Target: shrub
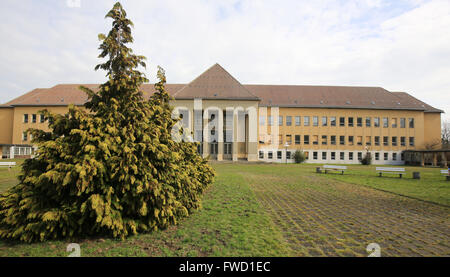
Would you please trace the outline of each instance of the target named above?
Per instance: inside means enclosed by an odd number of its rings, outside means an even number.
[[[366,153],[362,159],[360,161],[361,164],[364,165],[371,165],[372,161],[372,157],[370,152],[366,152]]]
[[[302,163],[306,160],[306,156],[304,152],[300,150],[296,150],[293,157],[296,164],[297,163]]]

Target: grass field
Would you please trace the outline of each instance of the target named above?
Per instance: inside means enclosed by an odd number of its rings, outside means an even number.
[[[93,238],[70,241],[57,241],[29,244],[0,241],[0,256],[67,256],[66,247],[70,242],[80,243],[82,256],[367,256],[366,246],[373,242],[380,244],[384,256],[450,256],[450,244],[448,236],[450,208],[450,184],[439,173],[439,169],[407,167],[407,176],[401,179],[397,177],[377,177],[374,166],[351,165],[344,175],[332,173],[326,174],[315,174],[316,165],[228,163],[213,163],[218,175],[215,182],[206,193],[203,200],[203,208],[177,225],[165,230],[131,237],[123,241],[106,238]],[[1,168],[0,173],[0,192],[17,183],[14,176],[19,172]],[[421,172],[422,180],[411,179],[413,170]]]

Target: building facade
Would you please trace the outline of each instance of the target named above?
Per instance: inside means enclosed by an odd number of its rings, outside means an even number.
[[[404,150],[428,149],[440,146],[441,124],[441,110],[434,108],[404,92],[391,92],[379,87],[306,86],[282,85],[243,85],[219,65],[216,64],[188,84],[167,84],[166,88],[173,98],[174,116],[181,117],[178,127],[183,126],[184,132],[190,139],[200,142],[198,151],[204,156],[214,160],[236,160],[279,162],[293,162],[293,153],[297,150],[305,151],[308,163],[357,163],[367,152],[371,153],[374,164],[404,164]],[[47,129],[47,121],[37,113],[44,108],[59,114],[67,112],[69,104],[83,105],[88,97],[74,84],[65,84],[46,89],[36,89],[0,106],[0,154],[2,158],[29,157],[34,151],[30,135],[25,131],[29,128],[38,128]],[[149,97],[154,90],[152,84],[146,84],[142,86],[144,97]],[[91,84],[86,86],[95,90],[99,85]]]

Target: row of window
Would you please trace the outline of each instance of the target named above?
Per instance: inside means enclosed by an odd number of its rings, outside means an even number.
[[[388,136],[379,137],[381,136],[374,136],[372,141],[372,136],[366,136],[363,143],[363,136],[337,136],[333,135],[329,136],[322,134],[320,144],[323,145],[337,145],[337,139],[339,139],[339,145],[360,145],[364,144],[368,146],[372,145],[379,146],[381,145],[386,146],[398,146],[400,143],[400,146],[407,146],[407,137],[401,136],[399,141],[397,136],[390,137]],[[309,145],[310,143],[314,145],[319,145],[319,135],[303,135],[303,145]],[[260,135],[259,142],[261,145],[266,143],[271,144],[273,140],[273,135]],[[294,135],[294,141],[296,145],[301,144],[301,135]],[[415,146],[415,137],[408,137],[408,146]],[[286,137],[286,143],[290,145],[292,144],[292,135],[287,134]],[[283,135],[278,135],[278,143],[283,145]]]
[[[390,118],[391,126],[388,117],[382,117],[384,118],[377,117],[371,118],[373,117],[356,117],[356,126],[362,128],[363,124],[367,127],[381,127],[387,128],[390,126],[393,128],[397,128],[398,124],[398,118]],[[327,116],[321,116],[321,126],[336,126],[339,124],[340,127],[354,127],[355,125],[354,117],[337,117],[333,116],[328,118]],[[310,120],[312,117],[312,126],[319,126],[319,116],[303,116],[303,126],[310,126],[311,124]],[[301,126],[301,116],[294,116],[295,126]],[[399,118],[400,128],[406,128],[406,118]],[[259,120],[259,124],[262,126],[266,125],[266,116],[260,116]],[[286,126],[292,126],[292,116],[286,116]],[[267,122],[268,126],[273,126],[273,116],[267,116]],[[408,118],[408,124],[409,128],[414,128],[414,118]],[[283,116],[279,116],[277,124],[279,126],[283,126]]]
[[[321,152],[321,160],[328,160],[328,152]],[[339,152],[339,160],[346,160],[346,152]],[[266,155],[266,151],[259,151],[259,159],[265,159]],[[283,159],[283,151],[276,151],[278,161],[279,160]],[[312,160],[318,160],[319,152],[315,151],[311,153],[313,154]],[[354,152],[348,152],[347,160],[354,160]],[[285,159],[292,159],[293,155],[291,151],[287,151]],[[331,160],[336,160],[337,152],[330,152],[330,156]],[[273,151],[267,151],[267,159],[273,159]],[[392,160],[397,161],[398,159],[398,153],[392,153],[391,156]],[[389,153],[385,152],[384,151],[383,156],[383,160],[389,160]],[[358,160],[362,160],[363,154],[362,152],[357,152],[357,156]],[[375,160],[380,160],[380,153],[375,151]],[[307,160],[309,158],[309,151],[304,151]],[[401,160],[404,160],[404,156],[405,155],[401,154]]]
[[[37,121],[38,115],[36,114],[31,114],[31,122],[33,123],[37,123]],[[23,118],[23,122],[26,123],[30,122],[29,121],[29,114],[24,114]],[[44,123],[45,122],[45,118],[43,114],[39,115],[39,121],[40,123]]]

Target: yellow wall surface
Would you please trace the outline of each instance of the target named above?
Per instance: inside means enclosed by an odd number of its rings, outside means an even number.
[[[34,107],[15,107],[14,110],[13,128],[12,141],[13,144],[31,144],[31,141],[29,135],[27,141],[22,140],[22,135],[27,129],[32,128],[42,129],[43,130],[48,131],[48,122],[40,123],[40,116],[37,112],[41,110],[46,109],[54,113],[62,114],[67,113],[69,107],[65,106],[56,106],[52,107],[52,106],[43,107],[43,106],[38,107],[32,106]],[[32,123],[32,114],[36,114],[37,118],[36,123]],[[28,114],[28,123],[24,123],[24,114]]]
[[[439,113],[424,113],[424,148],[430,148],[428,147],[436,148],[440,148],[442,144],[441,137],[441,114]]]
[[[292,143],[289,149],[321,149],[332,150],[336,149],[345,150],[366,150],[366,137],[371,137],[371,145],[368,146],[370,151],[384,150],[385,151],[392,151],[423,148],[424,142],[424,126],[426,126],[424,120],[432,119],[437,122],[437,117],[433,116],[424,118],[422,111],[382,110],[356,109],[335,109],[313,108],[283,108],[278,108],[278,115],[283,117],[283,125],[279,127],[279,135],[282,135],[283,143],[277,148],[283,148],[286,141],[286,135],[292,135]],[[275,109],[268,107],[265,122],[267,126],[267,116],[272,115],[273,117],[273,125],[266,127],[258,123],[260,135],[264,133],[264,128],[268,134],[273,134],[277,132],[273,130],[277,127],[278,119],[274,116],[277,113]],[[383,128],[383,117],[389,118],[389,128]],[[292,126],[286,126],[286,116],[292,116]],[[295,126],[295,116],[301,116],[301,126]],[[304,126],[304,116],[310,116],[310,126]],[[339,127],[339,117],[345,117],[345,127]],[[348,117],[354,117],[354,127],[348,127]],[[400,128],[400,118],[406,118],[406,128]],[[295,135],[301,135],[301,144],[296,146],[295,142]],[[362,116],[363,122],[363,127],[357,127],[357,118]],[[388,135],[389,139],[388,146],[383,146],[383,137]],[[310,145],[304,145],[304,135],[309,135]],[[380,118],[380,127],[374,127],[374,118]],[[319,122],[318,126],[313,126],[313,119],[314,115],[318,117]],[[414,137],[415,142],[415,146],[409,146],[409,137]],[[354,144],[349,146],[348,139],[349,135],[354,137]],[[371,127],[366,127],[366,117],[371,117]],[[414,118],[414,128],[409,128],[409,118]],[[375,136],[380,136],[380,146],[375,146]],[[339,136],[345,136],[345,145],[340,145]],[[401,146],[400,137],[406,137],[406,146]],[[322,135],[327,135],[327,144],[323,146],[322,141]],[[322,126],[322,117],[327,116],[327,126]],[[259,144],[259,148],[271,148],[267,143]],[[397,118],[397,127],[393,129],[392,124],[393,118]],[[331,117],[336,117],[336,126],[331,126]],[[331,136],[336,136],[336,145],[331,145]],[[392,137],[397,137],[397,146],[392,146]],[[313,136],[318,136],[318,145],[313,144]],[[358,136],[362,137],[362,145],[357,144]],[[433,137],[440,132],[440,128],[433,131]],[[260,115],[264,114],[260,107]],[[434,122],[432,129],[436,128]]]
[[[274,145],[283,149],[286,142],[286,135],[291,135],[291,144],[289,149],[298,149],[347,150],[362,151],[366,149],[366,137],[371,137],[370,151],[398,151],[412,149],[423,149],[428,144],[439,140],[441,131],[441,115],[437,113],[425,113],[421,111],[393,110],[347,109],[305,108],[278,108],[278,113],[275,108],[258,107],[256,101],[203,101],[204,108],[213,107],[223,108],[240,106],[246,109],[253,108],[257,110],[256,120],[249,120],[249,125],[258,125],[251,128],[257,128],[257,136],[256,141],[258,141],[262,134],[274,134],[277,126],[278,118],[273,117],[273,126],[267,126],[267,116],[278,114],[283,116],[283,125],[278,130],[283,139],[282,144]],[[39,128],[48,131],[47,122],[41,123],[38,111],[46,108],[52,112],[62,114],[68,111],[68,106],[39,106],[27,107],[0,108],[0,144],[30,144],[30,138],[26,141],[22,141],[22,133],[29,128]],[[193,107],[193,100],[178,100],[170,102],[175,106],[184,107],[192,111]],[[339,127],[339,117],[346,117],[346,127]],[[383,117],[389,118],[389,128],[383,128]],[[258,150],[275,146],[264,143],[258,145]],[[286,116],[292,116],[292,126],[286,126]],[[295,126],[295,116],[301,116],[301,126]],[[304,116],[310,116],[310,126],[304,126]],[[354,127],[348,127],[348,117],[354,117]],[[357,117],[363,117],[363,127],[357,127]],[[371,117],[371,127],[365,127],[365,117]],[[400,118],[406,118],[406,128],[400,128]],[[383,136],[389,136],[389,146],[383,146]],[[260,115],[265,115],[265,127],[259,124]],[[301,135],[301,141],[300,145],[295,145],[295,135]],[[374,127],[374,117],[380,118],[380,127]],[[319,126],[313,126],[313,116],[318,116]],[[414,118],[414,128],[409,128],[408,118]],[[304,135],[309,135],[310,139],[309,145],[304,145]],[[374,140],[376,135],[380,137],[380,146],[375,146]],[[409,137],[414,137],[416,146],[409,146]],[[348,139],[349,135],[354,137],[354,144],[349,146]],[[322,116],[327,116],[327,126],[322,126]],[[327,135],[327,145],[322,145],[322,135]],[[340,145],[339,136],[345,136],[345,145]],[[400,137],[406,137],[406,146],[401,146]],[[336,117],[336,126],[332,126],[330,121],[332,116]],[[392,128],[393,118],[397,118],[397,128]],[[331,145],[331,136],[336,136],[336,145]],[[397,137],[397,146],[392,146],[392,137]],[[28,123],[23,122],[24,114],[29,114]],[[358,136],[362,137],[363,145],[357,145]],[[37,115],[36,123],[32,123],[32,113]],[[318,145],[313,144],[314,136],[318,136]],[[190,120],[191,128],[193,124],[192,114]]]
[[[12,108],[0,108],[0,144],[11,144],[12,142],[13,125],[14,109]]]

